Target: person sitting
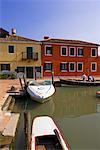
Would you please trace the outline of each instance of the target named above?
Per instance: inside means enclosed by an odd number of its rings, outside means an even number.
[[[87,76],[84,74],[82,76],[82,80],[85,81],[86,81]]]
[[[93,76],[89,75],[88,77],[88,81],[93,82],[94,82],[94,80]]]

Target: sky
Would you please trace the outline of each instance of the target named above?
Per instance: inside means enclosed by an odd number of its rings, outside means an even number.
[[[68,39],[79,40],[87,41],[95,43],[100,44],[100,0],[0,0],[0,27],[1,27],[11,32],[11,28],[16,28],[17,32],[17,35],[22,36],[29,38],[31,38],[37,40],[42,40],[44,36],[48,36],[52,38]]]

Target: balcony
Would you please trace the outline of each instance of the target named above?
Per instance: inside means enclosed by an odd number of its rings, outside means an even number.
[[[38,59],[38,53],[32,52],[33,53],[22,52],[22,60],[33,60],[37,61]]]

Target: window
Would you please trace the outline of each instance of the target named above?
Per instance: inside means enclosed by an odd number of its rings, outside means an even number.
[[[66,62],[61,62],[60,65],[60,70],[63,71],[63,72],[68,70],[68,63]]]
[[[83,62],[77,62],[77,70],[78,72],[82,72],[83,70]]]
[[[96,57],[97,55],[97,49],[95,48],[91,48],[91,55],[92,57]]]
[[[96,62],[92,62],[91,65],[91,71],[94,72],[97,70],[97,63]]]
[[[70,62],[69,65],[69,71],[71,72],[75,72],[75,62]]]
[[[33,47],[26,47],[27,55],[27,59],[33,59]]]
[[[67,56],[67,47],[61,47],[61,55],[63,56]]]
[[[83,48],[77,48],[77,56],[83,56]]]
[[[52,63],[51,62],[47,62],[45,63],[44,64],[44,70],[47,71],[52,71]]]
[[[45,55],[52,55],[52,46],[48,45],[50,46],[46,46],[45,49]]]
[[[10,71],[10,64],[1,64],[1,71],[6,70]]]
[[[10,53],[14,53],[14,46],[13,45],[9,45],[8,48],[8,52]]]
[[[75,56],[75,47],[70,47],[69,50],[69,56]]]

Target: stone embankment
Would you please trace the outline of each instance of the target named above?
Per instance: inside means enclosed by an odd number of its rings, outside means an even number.
[[[9,93],[6,92],[13,86],[17,89],[20,89],[20,84],[17,78],[16,80],[15,80],[0,80],[0,149],[9,149],[9,145],[10,145],[15,135],[18,122],[20,115],[19,113],[11,113],[11,112],[7,110],[7,107],[6,109],[7,106],[5,108],[6,101],[8,101],[9,97]]]

